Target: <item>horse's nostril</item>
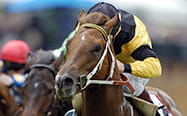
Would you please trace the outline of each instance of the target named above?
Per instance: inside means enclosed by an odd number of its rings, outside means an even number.
[[[68,77],[69,78],[65,78],[63,81],[63,85],[66,86],[73,86],[74,82],[73,79]]]

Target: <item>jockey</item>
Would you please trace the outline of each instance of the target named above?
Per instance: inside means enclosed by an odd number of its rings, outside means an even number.
[[[25,73],[26,69],[27,54],[29,53],[30,49],[28,45],[28,44],[23,41],[19,40],[11,40],[4,44],[1,49],[0,56],[2,66],[0,76],[0,82],[6,85],[10,88],[10,93],[13,97],[14,96],[15,101],[19,104],[22,104],[22,96],[19,92],[19,91],[22,87],[27,77]]]
[[[153,102],[152,101],[146,89],[145,90],[145,86],[151,78],[153,78],[160,77],[162,72],[160,61],[153,49],[150,37],[143,22],[136,16],[132,14],[120,9],[116,9],[113,5],[104,2],[100,2],[95,5],[88,10],[88,14],[91,13],[96,12],[100,12],[112,18],[117,14],[119,14],[118,20],[117,23],[113,29],[111,33],[113,35],[114,39],[113,44],[118,66],[120,71],[125,75],[126,75],[130,82],[133,87],[134,87],[135,91],[134,95],[140,98],[149,102]],[[67,38],[59,49],[54,50],[54,55],[55,53],[57,57],[63,50],[64,54],[66,51],[66,43],[68,39],[72,38],[73,34],[74,36],[75,31],[73,31]],[[129,92],[129,91],[125,86],[124,89],[125,92]]]

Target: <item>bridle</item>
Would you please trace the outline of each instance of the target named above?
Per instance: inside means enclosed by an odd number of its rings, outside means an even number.
[[[114,73],[115,63],[115,59],[111,50],[110,46],[111,42],[110,38],[107,34],[105,30],[101,27],[97,25],[89,23],[87,23],[80,26],[80,28],[83,28],[88,27],[93,28],[97,30],[101,33],[102,33],[103,36],[106,42],[105,48],[102,55],[100,59],[96,65],[90,73],[86,74],[80,76],[81,88],[81,90],[84,90],[88,85],[93,84],[112,84],[112,81],[106,81],[107,80],[111,79]],[[110,55],[112,59],[111,67],[110,68],[110,72],[109,74],[105,81],[104,81],[100,80],[91,80],[91,79],[96,73],[96,72],[100,70],[103,64],[104,59],[108,52],[109,52]],[[86,82],[84,85],[85,80]]]
[[[52,66],[44,64],[33,64],[29,67],[29,71],[32,69],[37,68],[41,68],[48,69],[52,74],[55,80],[55,77],[57,73],[57,72]],[[22,86],[24,87],[28,84],[26,83]],[[28,79],[27,77],[25,82],[27,82],[27,78]]]
[[[51,66],[44,64],[34,64],[30,66],[30,69],[37,68],[43,68],[47,69],[51,71],[54,77],[54,79],[57,73],[55,69]]]
[[[86,23],[82,25],[78,28],[80,29],[81,28],[92,28],[98,30],[103,36],[106,42],[105,48],[100,59],[97,63],[95,67],[94,67],[92,71],[87,74],[84,74],[79,77],[80,79],[80,85],[81,91],[85,90],[88,86],[92,84],[105,85],[127,85],[132,92],[134,92],[134,88],[132,87],[128,81],[124,81],[122,80],[118,81],[114,80],[110,80],[113,76],[114,75],[115,63],[116,63],[115,58],[112,51],[110,45],[111,47],[111,38],[110,34],[106,34],[108,33],[100,26],[95,24],[90,23]],[[108,52],[111,57],[112,61],[111,63],[110,70],[108,77],[107,76],[105,80],[93,80],[92,78],[101,68],[103,64],[103,62]]]

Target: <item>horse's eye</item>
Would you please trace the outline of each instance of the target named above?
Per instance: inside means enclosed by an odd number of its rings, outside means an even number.
[[[95,46],[93,49],[93,53],[97,54],[100,53],[101,49],[101,46],[99,45]]]

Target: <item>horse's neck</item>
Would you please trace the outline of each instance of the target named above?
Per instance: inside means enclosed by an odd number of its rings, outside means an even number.
[[[83,94],[83,113],[86,113],[83,115],[90,116],[94,116],[98,115],[103,116],[121,116],[124,114],[123,110],[124,106],[124,102],[126,102],[123,96],[122,91],[122,87],[120,86],[101,85],[100,85],[95,85],[88,87]]]
[[[83,93],[83,112],[83,116],[98,116],[96,115],[103,116],[121,116],[124,114],[123,110],[124,106],[124,102],[126,102],[126,100],[124,98],[123,93],[122,86],[106,85],[90,85]],[[115,69],[114,74],[114,76],[118,76],[117,78],[119,78],[118,70],[119,69]],[[110,70],[110,68],[106,69],[108,70],[105,70],[106,72]],[[105,75],[101,75],[105,77],[107,76]]]

